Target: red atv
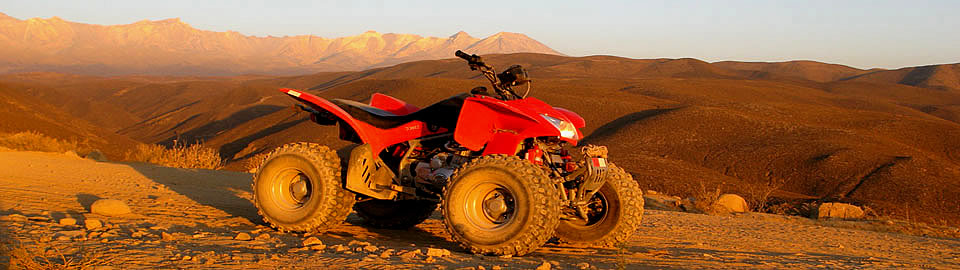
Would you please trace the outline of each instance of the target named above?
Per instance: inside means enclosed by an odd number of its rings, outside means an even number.
[[[340,159],[335,151],[327,147],[310,143],[287,144],[272,152],[260,166],[253,182],[254,202],[264,220],[281,231],[325,231],[344,221],[352,208],[370,226],[385,228],[407,228],[423,222],[441,205],[446,228],[454,240],[473,253],[504,255],[524,255],[537,249],[553,236],[566,243],[602,246],[613,246],[627,240],[639,226],[643,211],[642,192],[631,176],[608,161],[606,147],[589,145],[578,149],[572,148],[582,136],[578,129],[585,126],[585,120],[572,111],[551,106],[537,99],[528,97],[516,93],[512,88],[529,82],[525,70],[516,64],[499,75],[478,56],[457,51],[456,56],[467,60],[471,69],[480,71],[492,84],[493,94],[482,86],[421,109],[387,95],[374,94],[368,104],[338,99],[326,100],[302,91],[291,89],[280,90],[306,105],[296,104],[311,114],[311,120],[321,125],[338,125],[340,139],[359,144],[350,154],[344,178]]]

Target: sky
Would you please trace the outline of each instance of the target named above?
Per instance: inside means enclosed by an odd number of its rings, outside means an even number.
[[[69,21],[104,25],[127,24],[146,19],[153,20],[178,18],[198,29],[216,31],[236,31],[246,35],[275,36],[311,34],[328,38],[357,35],[369,30],[385,33],[401,33],[445,37],[462,30],[479,39],[501,31],[523,33],[562,53],[573,56],[611,55],[635,58],[695,58],[707,61],[771,61],[810,60],[847,65],[859,68],[891,68],[960,62],[960,1],[866,1],[854,0],[832,1],[682,1],[560,1],[519,0],[507,1],[316,1],[300,0],[252,1],[188,0],[144,1],[140,0],[108,1],[1,0],[0,11],[18,19],[59,17]]]

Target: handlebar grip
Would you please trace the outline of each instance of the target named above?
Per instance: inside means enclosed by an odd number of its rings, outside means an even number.
[[[472,55],[466,53],[461,51],[462,50],[457,50],[455,54],[458,57],[468,61],[471,64],[478,64],[483,65],[481,57],[474,54]]]
[[[457,50],[455,53],[456,56],[465,60],[470,61],[472,60],[470,55],[460,50]]]

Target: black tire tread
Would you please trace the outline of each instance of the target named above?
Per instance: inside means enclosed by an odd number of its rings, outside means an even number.
[[[492,247],[473,245],[465,238],[453,230],[454,226],[449,218],[444,218],[445,228],[449,235],[464,248],[475,254],[498,255],[507,255],[522,256],[539,248],[553,237],[556,228],[559,223],[560,206],[556,186],[542,169],[531,163],[513,156],[505,155],[488,155],[472,160],[455,171],[450,181],[444,189],[444,197],[446,197],[447,191],[455,182],[458,175],[479,166],[495,166],[509,169],[518,173],[523,186],[532,187],[531,201],[544,203],[535,203],[531,213],[541,217],[530,218],[535,222],[518,240],[505,243]],[[447,200],[443,200],[442,207],[446,208]]]
[[[314,217],[310,220],[296,225],[285,225],[271,221],[261,208],[256,196],[253,196],[255,205],[258,210],[258,214],[272,227],[282,232],[323,232],[332,228],[343,222],[349,214],[355,201],[355,194],[343,188],[341,181],[340,159],[336,152],[328,147],[314,143],[299,142],[286,144],[274,150],[268,156],[258,168],[252,184],[252,189],[255,193],[258,177],[270,160],[280,155],[289,154],[299,155],[309,160],[319,170],[320,175],[332,175],[335,182],[322,185],[325,194],[332,194],[332,196],[324,196],[321,209],[327,209],[326,213],[314,213]]]

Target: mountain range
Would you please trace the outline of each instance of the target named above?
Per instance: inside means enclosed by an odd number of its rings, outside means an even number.
[[[124,25],[100,25],[71,22],[57,17],[20,20],[0,12],[0,73],[47,71],[97,75],[150,74],[157,75],[224,75],[257,74],[282,75],[306,74],[324,71],[355,71],[419,60],[450,58],[456,50],[461,49],[469,53],[482,54],[527,52],[549,54],[561,54],[524,34],[502,32],[480,39],[461,31],[446,38],[368,31],[359,35],[332,39],[309,35],[277,37],[270,36],[264,37],[246,36],[234,31],[218,32],[196,29],[178,19],[152,21],[146,20]]]

